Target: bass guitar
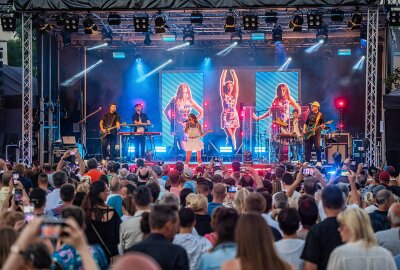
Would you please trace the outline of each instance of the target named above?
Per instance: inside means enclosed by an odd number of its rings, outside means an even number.
[[[303,135],[304,139],[306,140],[310,138],[310,137],[315,135],[317,130],[323,126],[324,125],[328,125],[333,123],[333,119],[322,124],[317,126],[315,125],[306,128],[306,129]]]
[[[99,134],[99,139],[103,139],[112,132],[111,131],[117,128],[117,126],[109,126],[105,128],[103,128],[107,131],[104,133],[100,131]],[[120,126],[125,126],[127,125],[125,121],[124,123],[121,123]]]

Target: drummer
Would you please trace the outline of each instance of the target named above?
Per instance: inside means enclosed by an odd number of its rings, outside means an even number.
[[[297,139],[302,139],[303,136],[301,126],[301,122],[300,124],[301,119],[299,117],[299,111],[296,109],[295,108],[292,112],[292,115],[290,128],[290,132],[295,135],[296,138],[297,136]]]

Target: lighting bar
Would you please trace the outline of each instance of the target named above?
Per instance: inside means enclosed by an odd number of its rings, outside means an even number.
[[[228,147],[224,146],[226,147],[220,147],[220,152],[223,153],[232,153],[232,147]]]
[[[162,41],[165,42],[175,42],[176,40],[176,35],[174,34],[163,34],[162,37]]]
[[[251,40],[257,41],[258,40],[265,40],[265,33],[263,32],[252,32],[251,35]]]
[[[125,52],[113,52],[113,58],[116,59],[125,59],[126,57],[126,56]]]
[[[265,153],[266,151],[266,147],[255,147],[255,153]]]
[[[338,56],[351,56],[351,49],[338,49]]]
[[[156,152],[159,153],[166,153],[166,147],[164,146],[156,146],[155,149]]]
[[[185,42],[185,43],[172,47],[167,49],[167,51],[171,51],[179,49],[186,47],[187,47],[191,44],[189,42]]]

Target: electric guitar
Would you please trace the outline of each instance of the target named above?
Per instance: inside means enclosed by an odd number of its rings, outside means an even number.
[[[117,128],[117,126],[109,126],[105,128],[103,128],[107,131],[104,133],[100,131],[99,134],[99,139],[104,139],[108,135],[110,134],[112,130]],[[120,126],[125,126],[127,125],[125,121],[124,123],[121,123]]]
[[[314,124],[313,126],[307,127],[305,132],[304,132],[303,136],[305,140],[309,139],[310,137],[315,135],[316,131],[324,125],[328,125],[333,123],[333,119],[322,124],[317,126]]]

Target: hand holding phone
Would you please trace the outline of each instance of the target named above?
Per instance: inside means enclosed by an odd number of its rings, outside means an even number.
[[[63,229],[67,225],[65,221],[66,220],[61,219],[55,220],[51,219],[47,219],[42,222],[40,229],[39,235],[41,238],[58,239],[61,235],[62,237]]]
[[[73,150],[71,150],[69,154],[71,156],[75,156],[75,151]]]
[[[16,205],[18,205],[22,204],[22,198],[23,194],[22,189],[15,189],[14,196],[14,200]]]
[[[18,184],[19,177],[19,173],[17,172],[13,172],[12,177],[13,182],[14,186]]]

